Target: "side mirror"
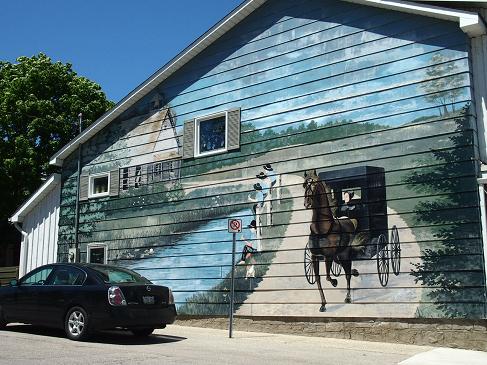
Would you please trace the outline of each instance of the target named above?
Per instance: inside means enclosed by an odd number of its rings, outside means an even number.
[[[14,279],[10,281],[9,285],[12,287],[20,286],[19,285],[19,284],[18,280]]]

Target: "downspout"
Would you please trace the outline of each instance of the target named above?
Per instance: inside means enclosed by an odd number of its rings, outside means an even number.
[[[487,178],[483,177],[478,179],[479,189],[480,204],[481,222],[481,227],[482,243],[483,253],[482,258],[484,269],[484,318],[487,318],[487,222],[486,195],[485,184],[487,184]]]
[[[23,231],[23,230],[18,223],[19,222],[13,222],[13,226],[20,232],[23,237],[22,241],[22,245],[24,249],[23,261],[22,265],[24,266],[19,267],[19,277],[22,277],[26,272],[27,263],[28,251],[27,253],[28,247],[28,236],[27,232]]]
[[[80,260],[78,252],[79,252],[79,210],[80,190],[81,170],[82,146],[81,142],[78,147],[77,175],[77,192],[76,196],[75,217],[75,235],[74,239],[75,251],[75,262],[79,262]],[[82,129],[82,113],[79,113],[79,132],[81,135]],[[69,253],[68,255],[68,262],[69,260]]]

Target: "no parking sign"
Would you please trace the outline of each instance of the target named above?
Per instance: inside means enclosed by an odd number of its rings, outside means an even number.
[[[233,234],[232,251],[232,257],[231,284],[230,295],[229,332],[229,337],[232,338],[233,324],[234,307],[235,279],[235,261],[236,239],[236,233],[242,232],[242,219],[228,219],[228,232]]]
[[[229,219],[228,222],[228,232],[231,233],[238,233],[242,232],[242,220],[240,219]]]

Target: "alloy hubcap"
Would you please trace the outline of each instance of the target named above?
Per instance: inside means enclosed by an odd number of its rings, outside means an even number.
[[[69,330],[72,335],[78,336],[83,332],[84,324],[85,326],[85,321],[84,317],[82,313],[78,311],[73,311],[70,315],[68,319],[68,326]]]

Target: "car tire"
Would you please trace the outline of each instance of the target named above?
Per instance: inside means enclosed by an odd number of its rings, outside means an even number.
[[[67,338],[71,340],[78,341],[84,341],[89,337],[90,333],[90,319],[86,312],[83,308],[79,307],[72,307],[67,313],[65,317],[64,323],[64,327]]]
[[[139,337],[147,337],[149,336],[153,333],[154,329],[154,328],[145,328],[141,329],[135,329],[131,330],[134,336]]]
[[[8,323],[7,322],[4,317],[3,312],[0,308],[0,330],[1,330],[5,329]]]

